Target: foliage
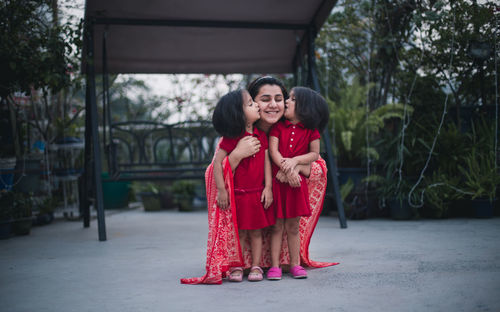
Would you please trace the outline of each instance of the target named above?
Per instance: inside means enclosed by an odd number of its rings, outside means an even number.
[[[500,176],[498,169],[495,165],[495,160],[496,154],[492,147],[495,135],[494,130],[494,125],[489,123],[487,119],[483,119],[478,122],[473,122],[471,130],[467,135],[468,141],[470,145],[470,150],[464,156],[465,164],[458,167],[460,171],[463,174],[465,187],[468,192],[472,193],[472,199],[479,198],[489,198],[491,202],[496,197],[497,189],[500,184]]]
[[[367,155],[372,159],[378,159],[379,155],[377,151],[374,147],[367,147],[367,132],[369,138],[377,134],[385,126],[385,122],[392,119],[399,119],[403,118],[404,112],[404,107],[400,104],[393,103],[382,106],[368,112],[365,105],[366,101],[367,86],[360,86],[358,82],[354,81],[352,85],[340,90],[340,97],[338,101],[334,101],[328,100],[332,122],[334,129],[339,165],[345,167],[359,167],[366,162]],[[407,113],[411,114],[412,108],[408,106]]]
[[[53,1],[47,0],[36,1],[32,0],[5,0],[0,5],[0,51],[0,96],[4,98],[16,91],[22,91],[28,94],[34,89],[44,88],[57,92],[72,85],[70,74],[72,68],[77,68],[79,60],[73,56],[79,56],[79,49],[81,45],[81,27],[73,27],[71,23],[59,24],[57,20],[57,7],[53,7]]]
[[[14,193],[10,191],[2,190],[0,192],[0,222],[3,221],[8,221],[12,219],[13,217],[14,195]]]
[[[30,217],[32,216],[32,212],[34,201],[33,194],[31,193],[27,194],[19,192],[14,192],[13,218],[15,219],[19,219],[23,218]]]
[[[455,105],[494,104],[494,60],[491,53],[485,61],[480,61],[472,57],[469,49],[472,41],[485,42],[493,48],[495,35],[494,2],[479,4],[475,1],[460,0],[449,3],[442,1],[420,1],[404,0],[379,2],[367,0],[360,1],[340,0],[322,29],[316,42],[320,54],[319,67],[323,91],[332,99],[337,100],[339,91],[346,82],[356,79],[363,85],[373,84],[369,98],[370,107],[374,108],[390,102],[406,103],[411,92],[426,91],[425,86],[413,85],[413,79],[416,75],[422,78],[428,77],[443,89],[446,88],[452,95]]]
[[[487,198],[491,201],[496,198],[496,194],[497,188],[500,184],[500,175],[495,169],[494,160],[490,153],[481,153],[474,147],[466,159],[466,166],[460,167],[459,170],[463,174],[465,186],[467,191],[472,193],[472,199],[481,198]]]
[[[150,193],[158,195],[160,191],[159,187],[154,183],[150,182],[144,182],[134,181],[131,186],[131,187],[135,194],[140,193]]]
[[[25,153],[22,149],[30,147],[23,144],[29,136],[31,142],[38,140],[50,143],[63,134],[58,129],[64,128],[75,122],[83,108],[83,104],[77,104],[73,97],[81,87],[82,77],[75,73],[74,69],[79,67],[82,42],[82,21],[70,16],[62,21],[59,17],[60,11],[58,1],[48,0],[35,1],[31,0],[7,0],[0,4],[0,72],[0,94],[2,105],[8,107],[13,130],[12,134],[15,154],[19,157]],[[55,121],[59,121],[59,127],[54,127]],[[30,131],[24,130],[30,127]]]
[[[186,180],[177,180],[172,184],[171,188],[171,192],[175,195],[173,196],[184,197],[190,197],[190,198],[194,197],[195,193],[195,186],[194,182]]]

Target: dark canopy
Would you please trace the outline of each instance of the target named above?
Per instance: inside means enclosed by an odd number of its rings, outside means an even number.
[[[96,72],[102,72],[102,37],[106,33],[108,69],[109,73],[293,73],[297,60],[298,43],[302,55],[307,51],[307,30],[310,25],[317,31],[325,21],[337,0],[208,0],[203,1],[189,0],[175,0],[171,1],[157,0],[140,1],[134,0],[87,0],[85,9],[86,19],[94,22],[94,46],[96,66]]]

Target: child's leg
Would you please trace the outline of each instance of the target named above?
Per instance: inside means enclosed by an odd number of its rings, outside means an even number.
[[[238,230],[240,244],[242,255],[242,257],[246,246],[246,242],[248,233],[248,230]]]
[[[233,267],[232,269],[231,267],[231,272],[229,278],[230,281],[239,282],[241,282],[243,277],[243,268],[239,267]],[[248,232],[247,230],[239,230],[238,232],[239,236],[241,251],[243,254],[245,247],[246,243],[246,239]]]
[[[300,235],[299,230],[300,216],[295,218],[285,219],[285,227],[287,234],[288,245],[290,257],[290,266],[291,268],[295,266],[300,265]]]
[[[262,254],[262,232],[261,228],[256,230],[249,230],[248,232],[250,236],[251,247],[252,261],[252,266],[260,266]]]
[[[281,246],[283,238],[283,229],[284,219],[277,219],[275,225],[272,226],[271,231],[271,266],[274,267],[279,267],[280,265],[280,259],[279,259],[281,251]]]

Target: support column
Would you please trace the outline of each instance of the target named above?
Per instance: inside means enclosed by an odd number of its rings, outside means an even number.
[[[86,30],[87,32],[87,58],[86,67],[87,71],[86,104],[87,111],[86,112],[86,126],[90,126],[89,136],[86,130],[86,143],[90,140],[93,160],[91,168],[86,167],[86,169],[91,169],[93,176],[92,183],[94,198],[94,206],[97,211],[99,241],[106,241],[105,217],[104,213],[102,187],[101,173],[102,169],[101,162],[101,156],[99,140],[98,123],[98,115],[96,97],[94,48],[93,25],[91,21],[86,21],[88,22]],[[86,156],[88,151],[86,145]],[[85,174],[90,174],[90,171]]]

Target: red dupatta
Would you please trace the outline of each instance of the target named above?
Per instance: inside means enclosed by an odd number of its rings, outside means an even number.
[[[234,201],[233,178],[232,172],[227,156],[223,163],[224,178],[230,197],[230,208],[223,210],[219,208],[216,203],[217,190],[214,177],[212,164],[208,166],[205,176],[208,210],[208,219],[209,231],[207,245],[206,274],[202,277],[180,279],[182,284],[221,284],[231,267],[240,266],[250,269],[251,263],[251,253],[248,247],[241,251],[236,220],[236,215]],[[302,265],[308,267],[325,267],[339,264],[332,262],[319,262],[309,259],[309,244],[323,207],[327,181],[327,168],[324,160],[320,159],[311,165],[311,172],[308,181],[308,187],[311,210],[311,217],[301,217],[300,226],[301,249],[300,253]],[[263,249],[261,265],[265,267],[271,267],[270,246],[270,230],[264,230]],[[281,264],[289,264],[289,259],[286,232],[283,236],[282,250],[280,257]]]

